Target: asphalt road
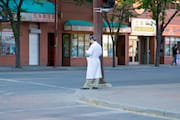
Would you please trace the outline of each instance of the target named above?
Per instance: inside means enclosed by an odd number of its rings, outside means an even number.
[[[80,89],[79,89],[83,84],[85,80],[85,70],[73,70],[62,71],[64,70],[54,71],[39,71],[17,72],[4,72],[0,73],[0,120],[64,120],[122,120],[165,120],[165,118],[157,118],[144,115],[127,112],[113,109],[103,108],[99,108],[94,106],[90,106],[79,101],[77,93]],[[144,85],[155,84],[163,84],[180,83],[180,73],[179,75],[180,67],[178,66],[170,66],[168,67],[163,67],[157,68],[151,67],[137,68],[139,67],[131,68],[109,69],[105,69],[105,80],[113,85],[117,87],[120,86]]]

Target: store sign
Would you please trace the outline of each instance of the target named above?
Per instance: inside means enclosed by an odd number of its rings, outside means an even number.
[[[131,35],[146,36],[155,36],[156,34],[156,28],[155,21],[151,19],[136,18],[132,18],[131,24],[132,30],[132,31]]]
[[[53,14],[46,14],[32,13],[21,13],[22,19],[22,21],[39,22],[54,22],[55,20],[55,15]]]
[[[180,34],[180,25],[168,25],[164,31],[163,34],[165,36],[178,36],[179,38]]]

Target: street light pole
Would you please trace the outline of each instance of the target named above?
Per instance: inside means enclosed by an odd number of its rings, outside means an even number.
[[[98,43],[99,42],[102,46],[102,26],[103,28],[102,24],[103,20],[102,17],[102,13],[100,12],[95,12],[94,10],[97,8],[101,8],[102,6],[102,0],[93,0],[93,16],[94,30],[94,35],[96,35]],[[102,84],[106,83],[104,79],[104,75],[103,62],[103,54],[101,57],[101,64],[102,78],[100,80],[100,84]]]
[[[55,52],[54,55],[54,67],[57,67],[58,61],[58,4],[57,0],[55,0],[55,21],[54,19],[55,26],[54,33],[55,31],[55,36],[54,40],[55,38],[54,49],[55,49],[54,52]]]
[[[93,15],[94,31],[94,35],[96,35],[97,39],[97,40],[101,45],[103,47],[102,41],[103,25],[103,21],[102,12],[108,12],[110,9],[109,8],[107,9],[102,8],[103,2],[103,0],[93,0]],[[103,54],[101,57],[101,67],[102,77],[99,82],[101,88],[102,87],[112,87],[112,85],[111,84],[106,82],[104,78],[104,74],[103,61]]]

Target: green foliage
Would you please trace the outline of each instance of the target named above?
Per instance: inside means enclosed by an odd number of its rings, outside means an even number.
[[[117,23],[121,24],[128,19],[130,19],[128,18],[134,16],[132,12],[132,5],[134,2],[134,0],[117,0],[117,3],[113,9],[112,13],[103,13],[105,14],[109,14],[105,16],[104,17],[107,22],[109,20],[111,22],[119,22]]]
[[[169,9],[169,3],[175,2],[178,0],[140,0],[142,4],[142,5],[141,7],[147,10],[150,10],[151,11],[153,15],[153,19],[157,19],[157,17],[162,21],[164,20],[166,15],[165,11],[168,9]]]

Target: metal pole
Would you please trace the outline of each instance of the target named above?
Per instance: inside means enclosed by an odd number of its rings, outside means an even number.
[[[54,47],[55,51],[54,55],[55,53],[54,58],[54,67],[58,66],[57,65],[58,57],[58,20],[57,22],[58,18],[58,7],[57,0],[55,0],[55,21],[54,19],[55,28],[54,33],[55,31],[55,42]]]
[[[102,45],[102,24],[103,20],[102,17],[102,13],[100,12],[95,12],[93,11],[93,17],[94,29],[94,36],[95,34],[97,38],[99,43]],[[103,4],[102,0],[93,0],[93,10],[95,9],[96,8],[101,8],[102,6],[102,2]],[[101,56],[101,67],[102,75],[102,79],[100,79],[100,84],[106,83],[104,80],[104,76],[103,61],[103,56]]]

